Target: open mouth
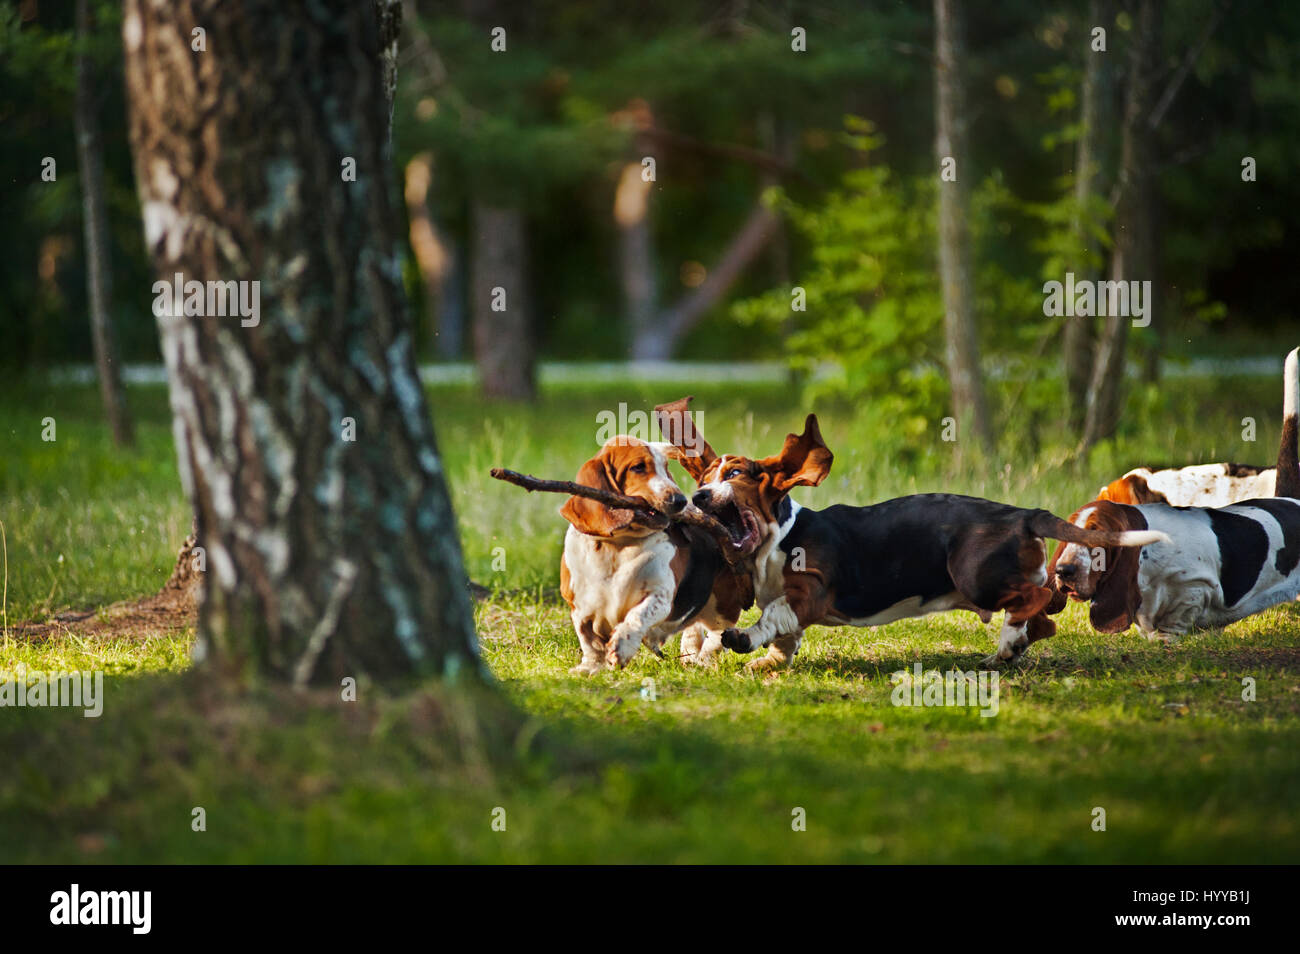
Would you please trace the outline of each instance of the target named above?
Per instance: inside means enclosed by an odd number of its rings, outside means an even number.
[[[715,508],[710,508],[710,513],[720,521],[727,531],[734,548],[741,554],[747,554],[757,547],[761,534],[759,521],[749,509],[738,506],[734,501],[729,501]]]
[[[1080,592],[1076,585],[1056,577],[1055,584],[1058,590],[1074,600],[1085,601],[1089,599],[1091,595],[1086,595]]]

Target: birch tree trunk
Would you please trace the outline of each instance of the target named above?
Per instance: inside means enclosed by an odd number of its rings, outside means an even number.
[[[304,6],[267,0],[155,3],[127,0],[123,22],[131,143],[149,253],[161,279],[237,283],[248,307],[233,315],[212,314],[212,298],[177,309],[167,293],[155,298],[182,479],[195,511],[197,539],[206,560],[196,655],[272,679],[337,685],[343,675],[392,679],[416,673],[480,672],[457,533],[425,397],[417,375],[393,225],[390,170],[385,160],[388,121],[374,5],[332,0]],[[206,30],[203,52],[190,46],[195,24]],[[343,175],[354,160],[355,182]]]
[[[936,157],[940,168],[948,157],[956,161],[956,180],[939,182],[939,260],[945,317],[946,361],[960,438],[970,434],[988,451],[993,447],[992,429],[981,376],[974,301],[968,212],[969,208],[967,130],[967,117],[964,92],[964,42],[960,0],[934,0],[936,34],[935,71],[936,99]]]
[[[1139,0],[1130,45],[1119,175],[1119,193],[1116,205],[1115,234],[1110,267],[1110,281],[1154,281],[1153,180],[1153,131],[1149,123],[1154,96],[1154,78],[1159,66],[1161,3],[1157,0]],[[1113,315],[1107,317],[1098,347],[1087,399],[1083,444],[1086,449],[1116,432],[1122,406],[1126,342],[1131,316]],[[1155,302],[1147,301],[1148,315],[1154,321]]]
[[[134,430],[122,383],[117,339],[111,316],[112,286],[110,238],[104,194],[103,153],[98,114],[94,64],[85,46],[93,30],[88,0],[76,0],[76,27],[79,49],[76,61],[75,121],[83,207],[85,254],[92,343],[101,398],[115,445],[121,447],[134,445]]]

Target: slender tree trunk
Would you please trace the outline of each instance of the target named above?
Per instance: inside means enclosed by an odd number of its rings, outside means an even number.
[[[656,295],[654,262],[649,213],[649,203],[652,183],[645,181],[640,160],[624,165],[615,194],[613,214],[619,237],[619,269],[626,318],[633,342],[641,341],[647,334],[652,334],[656,315]]]
[[[1076,150],[1075,189],[1076,218],[1073,227],[1077,247],[1087,252],[1095,241],[1088,228],[1088,205],[1105,187],[1105,178],[1102,174],[1104,144],[1111,131],[1111,51],[1093,51],[1091,44],[1091,29],[1098,26],[1106,28],[1108,37],[1114,25],[1115,0],[1091,0],[1085,25],[1088,36],[1081,100],[1080,127]],[[1063,357],[1068,399],[1068,417],[1073,430],[1077,431],[1084,424],[1088,389],[1092,372],[1095,341],[1092,319],[1084,315],[1065,318],[1063,341]],[[1094,281],[1100,276],[1096,269],[1079,261],[1076,273],[1079,280]]]
[[[76,25],[79,48],[76,63],[75,123],[82,189],[85,253],[92,342],[101,397],[114,442],[118,446],[134,445],[134,429],[122,382],[117,340],[111,314],[112,293],[111,250],[104,190],[103,154],[97,106],[95,69],[85,46],[93,32],[88,0],[77,0]]]
[[[1153,214],[1153,131],[1148,121],[1154,98],[1153,76],[1159,67],[1161,4],[1158,0],[1139,0],[1130,45],[1119,175],[1119,193],[1116,206],[1115,233],[1110,270],[1110,281],[1154,281]],[[1083,443],[1085,448],[1113,435],[1118,424],[1124,391],[1125,347],[1131,316],[1109,315],[1099,343],[1088,394]],[[1147,301],[1148,314],[1155,321],[1155,302]]]
[[[935,75],[936,79],[936,157],[941,167],[947,157],[956,160],[957,170],[955,181],[941,181],[939,207],[939,260],[945,315],[946,359],[959,435],[972,434],[987,451],[993,448],[992,429],[981,376],[974,299],[968,218],[970,169],[966,130],[967,115],[964,92],[964,39],[960,0],[934,0],[936,31]]]
[[[458,538],[424,392],[417,375],[395,240],[391,173],[385,158],[387,118],[374,5],[330,0],[304,6],[267,0],[161,4],[127,0],[123,22],[131,139],[148,249],[160,278],[202,282],[235,281],[248,306],[237,315],[187,314],[165,294],[154,301],[168,376],[182,481],[195,509],[197,538],[206,562],[196,655],[276,679],[327,683],[364,674],[381,679],[425,672],[480,672]],[[192,51],[189,32],[197,21],[206,29],[206,51]],[[357,181],[345,181],[340,167],[354,159]]]
[[[459,300],[457,279],[459,262],[454,244],[439,228],[429,207],[428,192],[433,177],[433,155],[425,151],[413,157],[406,165],[404,191],[409,223],[409,239],[426,292],[426,325],[435,335],[439,357],[450,359],[460,357],[462,349],[463,309]]]
[[[527,246],[524,214],[517,208],[496,206],[476,200],[472,208],[473,250],[473,329],[476,359],[482,388],[486,397],[520,401],[532,400],[535,396],[535,355],[527,280]]]
[[[700,285],[669,308],[660,313],[644,334],[638,336],[633,345],[633,357],[642,360],[668,360],[679,343],[722,298],[744,270],[766,246],[779,224],[779,217],[760,200],[731,240],[717,263]]]

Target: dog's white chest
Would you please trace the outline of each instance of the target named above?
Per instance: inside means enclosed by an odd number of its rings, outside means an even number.
[[[671,563],[675,550],[666,533],[658,532],[632,543],[617,544],[583,534],[570,526],[565,537],[565,560],[570,572],[576,612],[610,628],[619,623],[627,612],[653,590],[666,588],[671,596],[673,585]]]

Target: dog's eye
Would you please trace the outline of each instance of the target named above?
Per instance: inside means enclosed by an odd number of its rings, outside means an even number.
[[[740,468],[733,468],[724,475],[724,480],[729,480],[744,473]]]
[[[631,466],[628,470],[632,473],[639,474],[645,474],[647,469],[645,463],[638,463]]]

